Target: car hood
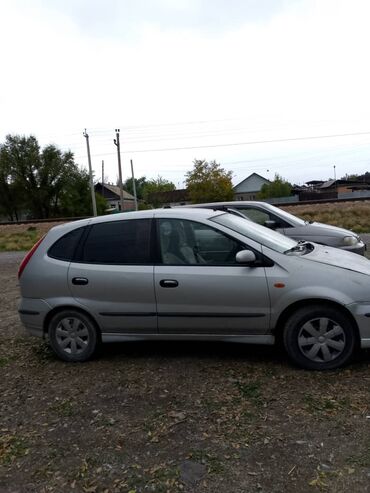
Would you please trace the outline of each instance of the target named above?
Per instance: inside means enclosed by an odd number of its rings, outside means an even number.
[[[321,223],[317,222],[311,223],[306,223],[306,227],[309,232],[319,236],[323,235],[328,236],[355,236],[357,237],[358,235],[352,231],[346,229],[331,225]]]
[[[318,244],[314,244],[315,247],[313,251],[301,257],[307,260],[338,267],[370,276],[370,261],[365,257],[349,252],[340,249]]]

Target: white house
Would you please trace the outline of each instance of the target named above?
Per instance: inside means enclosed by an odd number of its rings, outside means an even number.
[[[256,200],[258,192],[260,192],[263,184],[269,184],[270,182],[269,180],[254,172],[233,188],[234,192],[234,200]]]

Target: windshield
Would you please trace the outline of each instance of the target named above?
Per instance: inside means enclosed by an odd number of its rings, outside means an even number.
[[[238,233],[278,252],[283,253],[297,245],[297,242],[283,235],[265,227],[244,219],[238,216],[227,213],[211,218],[210,220],[228,228]]]
[[[306,224],[306,222],[300,218],[287,212],[280,208],[278,208],[269,204],[264,204],[266,209],[270,210],[273,213],[293,224],[296,226],[301,226],[305,224]]]

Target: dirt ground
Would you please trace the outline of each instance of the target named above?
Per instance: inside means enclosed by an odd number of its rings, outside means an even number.
[[[100,357],[86,364],[68,364],[57,360],[43,341],[28,337],[19,322],[16,307],[19,294],[16,272],[22,254],[2,253],[0,257],[0,493],[46,492],[158,492],[235,493],[258,492],[370,492],[370,352],[364,352],[346,369],[325,373],[308,372],[292,367],[283,353],[273,348],[211,343],[136,343],[105,346]]]

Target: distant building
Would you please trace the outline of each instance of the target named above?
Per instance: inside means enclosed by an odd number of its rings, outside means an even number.
[[[354,186],[363,185],[363,183],[358,181],[359,180],[348,180],[338,179],[336,180],[329,180],[325,182],[320,186],[318,190],[321,191],[334,191],[338,193],[350,192]]]
[[[256,173],[252,173],[240,183],[233,187],[234,193],[234,200],[257,200],[257,195],[261,189],[264,184],[270,184],[271,182],[267,179]]]
[[[114,208],[118,211],[121,211],[120,195],[120,187],[110,184],[103,183],[98,182],[95,186],[95,192],[103,196],[110,208]],[[124,211],[130,211],[135,210],[135,201],[134,196],[127,192],[128,191],[123,190],[124,206]]]

